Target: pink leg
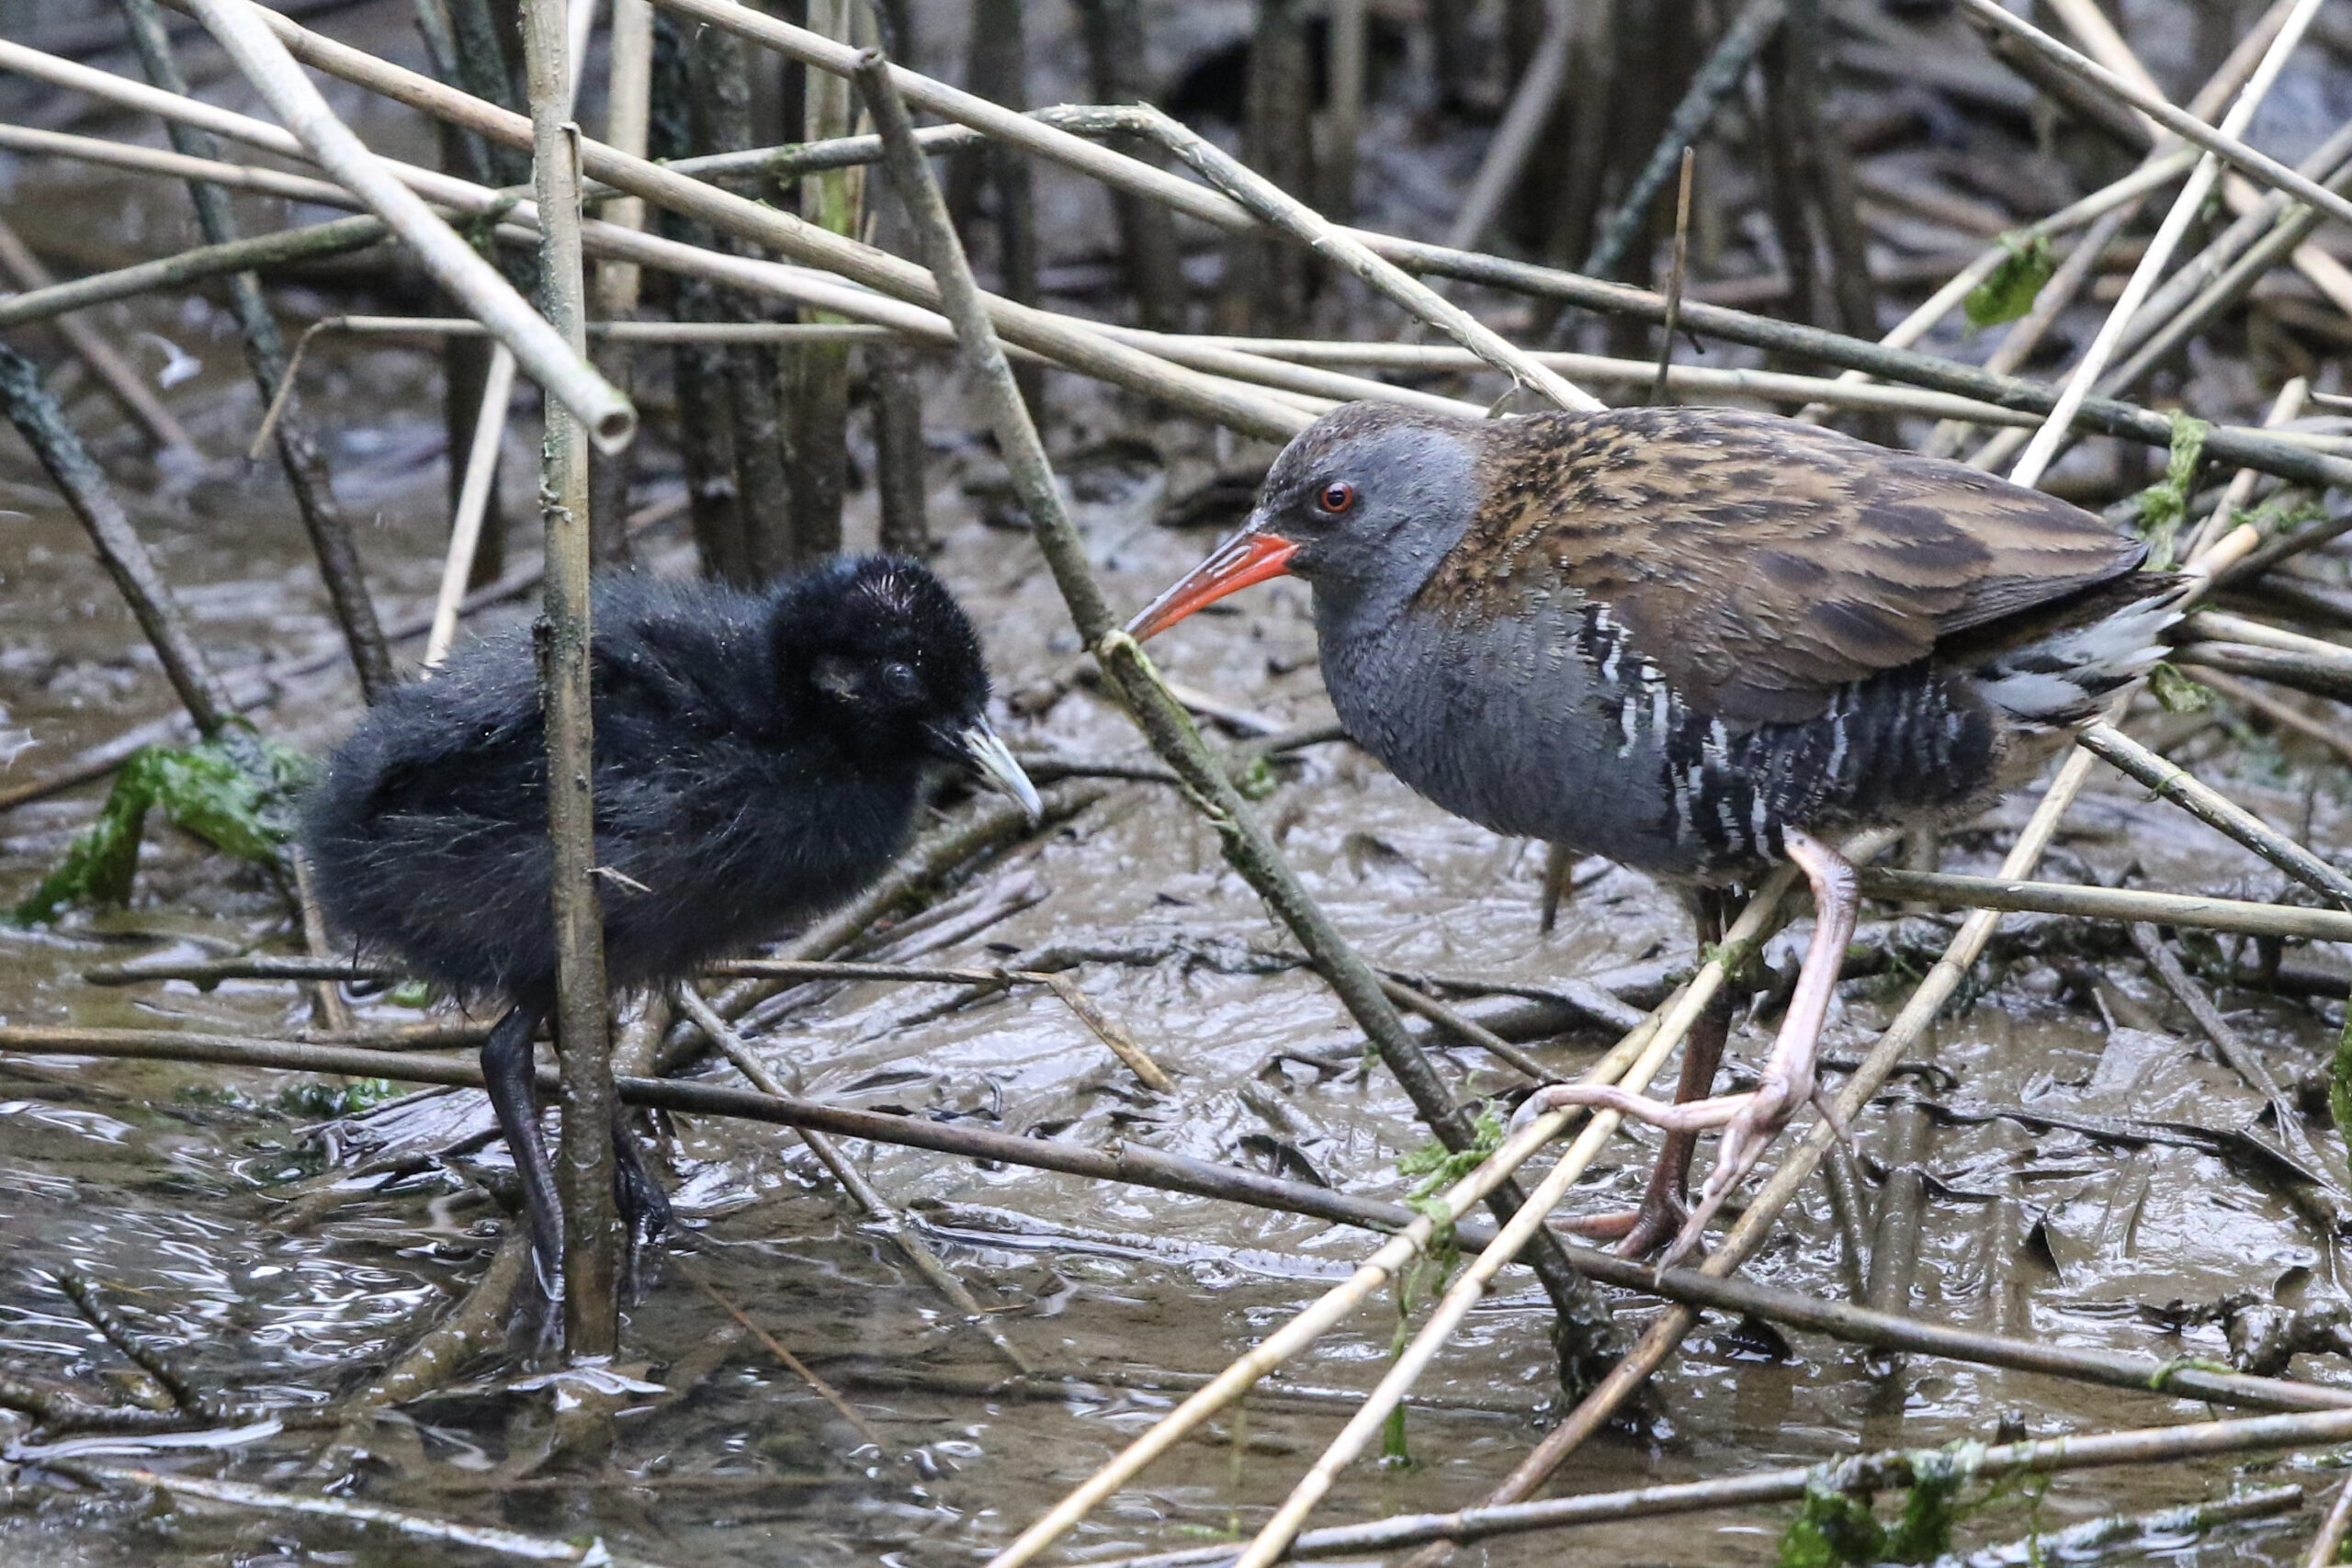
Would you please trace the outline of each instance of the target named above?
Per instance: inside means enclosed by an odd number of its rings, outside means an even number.
[[[1782,833],[1787,853],[1809,876],[1815,901],[1815,928],[1781,1031],[1762,1067],[1758,1087],[1750,1092],[1670,1104],[1611,1086],[1555,1085],[1538,1091],[1521,1107],[1515,1123],[1554,1108],[1581,1104],[1612,1110],[1679,1134],[1719,1127],[1724,1129],[1718,1158],[1696,1204],[1657,1267],[1668,1268],[1694,1248],[1706,1224],[1750,1171],[1797,1108],[1815,1100],[1815,1066],[1818,1043],[1858,915],[1858,878],[1852,865],[1832,849],[1797,829]]]
[[[1797,829],[1783,829],[1785,852],[1808,876],[1815,902],[1815,925],[1784,1021],[1750,1100],[1725,1125],[1716,1162],[1685,1225],[1657,1266],[1668,1268],[1697,1247],[1705,1224],[1755,1166],[1797,1107],[1815,1099],[1815,1061],[1820,1038],[1859,914],[1859,880],[1854,867],[1838,852]]]

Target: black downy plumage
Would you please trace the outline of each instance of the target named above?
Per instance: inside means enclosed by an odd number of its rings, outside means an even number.
[[[592,601],[596,847],[608,979],[616,989],[669,983],[712,958],[744,950],[852,896],[884,871],[907,839],[925,773],[944,764],[977,767],[1035,812],[1035,792],[986,720],[989,682],[971,623],[931,571],[911,560],[845,559],[760,592],[618,574],[598,580]],[[552,1280],[561,1234],[550,1166],[537,1133],[530,1040],[555,1001],[545,739],[529,637],[520,630],[469,647],[431,680],[393,690],[335,751],[304,806],[301,839],[328,921],[363,953],[393,959],[464,997],[508,1004],[482,1054],[492,1100],[523,1179],[543,1278]],[[666,1205],[624,1134],[621,1201],[638,1219],[658,1221]]]

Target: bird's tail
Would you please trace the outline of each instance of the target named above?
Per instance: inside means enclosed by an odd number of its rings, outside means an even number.
[[[2095,599],[2081,602],[2078,613],[2027,641],[2012,644],[1990,654],[1977,669],[1979,691],[1997,707],[2030,728],[2056,728],[2090,716],[2109,695],[2148,672],[2168,651],[2161,635],[2181,616],[2184,579],[2173,573],[2134,572],[2103,585]]]

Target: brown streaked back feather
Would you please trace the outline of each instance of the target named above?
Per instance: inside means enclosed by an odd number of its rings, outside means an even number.
[[[1697,708],[1735,723],[1790,722],[1818,716],[1841,685],[1926,658],[1944,637],[1989,627],[2134,570],[2145,548],[2075,506],[1958,464],[1884,448],[1780,417],[1715,409],[1652,408],[1497,420],[1480,427],[1483,503],[1462,541],[1422,590],[1424,605],[1504,614],[1520,596],[1572,589],[1608,604],[1631,642]]]

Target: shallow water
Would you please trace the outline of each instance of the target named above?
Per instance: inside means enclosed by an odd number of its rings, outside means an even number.
[[[1024,1388],[778,1129],[685,1120],[664,1148],[689,1237],[628,1310],[621,1371],[656,1386],[621,1416],[611,1461],[584,1473],[549,1456],[554,1422],[527,1338],[375,1429],[357,1488],[367,1500],[549,1537],[601,1536],[626,1562],[950,1563],[1001,1544],[1192,1386],[1271,1331],[1377,1246],[1365,1233],[1184,1197],[853,1144],[862,1168],[958,1272],[1042,1375]],[[119,1400],[154,1394],[53,1286],[71,1266],[205,1388],[297,1416],[362,1382],[448,1310],[496,1246],[491,1206],[458,1171],[433,1171],[289,1225],[285,1199],[317,1184],[321,1121],[284,1075],[70,1058],[0,1056],[0,1369]],[[1148,1094],[1050,995],[1018,992],[922,1021],[941,988],[855,985],[787,1014],[759,1043],[811,1096],[1091,1145],[1121,1138],[1388,1197],[1421,1134],[1327,990],[1302,972],[1248,976],[1171,963],[1079,968],[1085,991],[1179,1077],[1174,1097]],[[1998,1121],[1936,1129],[1913,1312],[1937,1320],[2153,1357],[2225,1355],[2217,1328],[2169,1332],[2152,1309],[2244,1293],[2297,1307],[2345,1303],[2335,1243],[2261,1172],[2177,1145],[2134,1146]],[[1261,809],[1331,918],[1378,963],[1517,985],[1690,961],[1689,927],[1673,897],[1630,872],[1590,881],[1547,940],[1533,918],[1542,856],[1435,812],[1345,746],[1306,750]],[[2193,1404],[1927,1359],[1891,1366],[1811,1336],[1786,1339],[1715,1316],[1668,1366],[1646,1431],[1589,1443],[1555,1484],[1577,1491],[1721,1475],[1878,1449],[2197,1419]],[[2020,957],[1932,1034],[1943,1100],[2279,1133],[2134,963],[2071,953]],[[933,955],[979,964],[1059,944],[1283,946],[1281,934],[1172,792],[1139,783],[974,874],[1012,912]],[[88,987],[83,968],[141,954],[296,951],[278,895],[182,838],[153,832],[130,908],[0,935],[0,1015],[7,1021],[292,1032],[309,1010],[289,987]],[[4,439],[0,721],[38,739],[5,781],[171,709],[169,693],[72,520],[9,436]],[[74,401],[219,669],[290,661],[335,646],[300,534],[275,474],[220,460],[201,477],[151,474],[107,409]],[[1380,1374],[1396,1319],[1384,1294],[1198,1440],[1182,1445],[1069,1539],[1087,1558],[1185,1546],[1263,1517]],[[1471,1503],[1518,1462],[1554,1408],[1547,1308],[1516,1269],[1432,1370],[1408,1425],[1412,1464],[1356,1466],[1320,1511],[1326,1523]],[[1027,537],[984,525],[958,481],[988,466],[949,388],[932,407],[940,566],[982,622],[1021,749],[1098,757],[1133,752],[1132,730],[1083,684],[1057,597]],[[326,344],[304,379],[387,614],[421,606],[435,580],[443,468],[430,363],[418,353]],[[64,1564],[465,1561],[328,1522],[22,1481],[0,1491],[0,1562]],[[1209,543],[1149,525],[1159,498],[1235,454],[1058,377],[1057,453],[1139,434],[1166,463],[1071,464],[1080,521],[1115,603],[1139,604]],[[1294,726],[1327,718],[1299,589],[1283,583],[1180,627],[1159,651],[1170,675]],[[2109,776],[2073,814],[2057,870],[2268,898],[2276,874]],[[1962,1526],[1964,1546],[2204,1499],[2282,1477],[2330,1490],[2332,1472],[2221,1461],[2058,1477],[2037,1505],[2002,1501]],[[1791,1511],[1771,1507],[1531,1538],[1480,1549],[1497,1562],[1768,1563]],[[2200,762],[2208,776],[2331,853],[2352,839],[2340,778],[2304,751],[2252,745]],[[242,448],[257,413],[222,317],[204,307],[110,313],[198,349],[206,369],[172,400],[216,456]],[[1811,1190],[1748,1274],[1782,1287],[1848,1299],[1825,1195]],[[2223,1005],[2289,1084],[2321,1066],[2337,1012],[2233,991]],[[2118,1549],[2116,1556],[2211,1563],[2299,1562],[2313,1512]],[[0,903],[28,892],[99,798],[90,788],[0,819]],[[133,1461],[300,1491],[326,1433],[299,1429],[237,1452]],[[353,713],[354,685],[335,669],[289,681],[260,722],[298,745],[328,745]],[[690,1271],[840,1387],[884,1441],[879,1452],[686,1278]],[[1828,1049],[1857,1056],[1905,994],[1900,976],[1848,983]],[[472,1096],[443,1096],[369,1125],[437,1149],[481,1120]],[[1581,1213],[1637,1195],[1652,1135],[1604,1155],[1570,1201]],[[126,195],[91,242],[160,249],[182,220]],[[1949,870],[1988,870],[2030,804],[2013,798],[1950,848]],[[507,466],[510,511],[526,516],[534,432],[518,421]],[[1464,1095],[1505,1089],[1511,1078],[1466,1051],[1444,1058]],[[2111,1027],[2081,981],[2086,965],[2141,1021]],[[62,190],[20,164],[8,194],[18,214]],[[1876,1109],[1857,1125],[1867,1171],[1888,1145],[1890,1117]],[[673,524],[649,537],[655,570],[691,569]],[[1606,1043],[1588,1032],[1531,1048],[1571,1065]],[[2337,1185],[2344,1150],[2316,1122],[2301,1129]],[[419,1017],[379,996],[358,1009],[375,1025]],[[2340,1360],[2304,1355],[2297,1375],[2346,1382]],[[1657,1304],[1613,1298],[1628,1339]],[[851,531],[871,538],[870,495],[858,496]]]

